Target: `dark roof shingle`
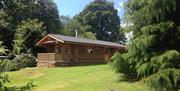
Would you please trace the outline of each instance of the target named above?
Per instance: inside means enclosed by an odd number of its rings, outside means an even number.
[[[82,38],[73,37],[67,36],[56,34],[50,34],[50,35],[59,39],[65,42],[81,43],[89,44],[100,45],[108,46],[122,48],[126,48],[126,46],[124,46],[124,45],[112,42],[102,41],[98,40],[94,40]]]

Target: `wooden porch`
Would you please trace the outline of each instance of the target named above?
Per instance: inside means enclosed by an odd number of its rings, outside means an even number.
[[[58,53],[38,53],[37,59],[38,63],[38,66],[41,67],[48,67],[63,66],[67,66],[72,64],[73,63],[69,60],[66,60],[68,59],[64,56]]]

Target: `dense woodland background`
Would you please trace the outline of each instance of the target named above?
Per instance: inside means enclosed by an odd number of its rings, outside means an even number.
[[[24,89],[29,89],[34,86],[32,83],[26,84],[28,85],[21,88],[13,88],[4,86],[4,82],[5,83],[9,82],[8,77],[4,72],[18,70],[25,67],[32,67],[36,66],[35,57],[38,52],[44,51],[44,49],[39,47],[35,46],[35,43],[45,35],[49,33],[62,34],[62,35],[75,36],[75,31],[78,30],[78,37],[102,40],[115,42],[123,44],[127,42],[124,33],[132,33],[132,37],[130,39],[127,44],[127,52],[123,54],[116,53],[111,59],[111,63],[115,71],[119,73],[123,73],[125,78],[132,80],[141,81],[143,80],[145,84],[149,87],[150,91],[177,91],[180,87],[180,18],[180,0],[128,0],[124,3],[125,11],[125,22],[127,26],[122,28],[120,25],[121,23],[120,19],[118,15],[118,11],[113,7],[113,2],[109,2],[105,0],[96,0],[86,6],[82,12],[72,18],[65,16],[59,16],[58,13],[57,7],[53,0],[0,0],[0,55],[8,55],[8,60],[4,61],[0,61],[0,90],[4,90],[13,91],[18,89],[24,91]]]

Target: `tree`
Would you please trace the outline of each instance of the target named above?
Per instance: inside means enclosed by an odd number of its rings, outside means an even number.
[[[85,38],[92,39],[96,39],[95,34],[91,32],[85,31],[88,30],[89,26],[85,25],[87,26],[81,24],[78,20],[74,19],[72,20],[71,21],[68,25],[67,23],[67,25],[64,29],[62,33],[62,34],[70,36],[75,36],[77,30],[78,37],[77,35],[77,37]]]
[[[152,88],[151,91],[153,90],[158,91],[177,91],[180,85],[180,69],[179,71],[180,65],[180,43],[179,45],[180,39],[180,11],[179,13],[180,5],[180,1],[178,0],[128,0],[126,4],[126,21],[133,24],[130,29],[133,33],[133,37],[130,42],[128,46],[128,52],[122,55],[118,55],[114,58],[114,62],[113,65],[116,71],[119,72],[123,73],[127,76],[133,76],[138,79],[145,78],[145,82]],[[122,66],[122,65],[126,65],[127,66]]]
[[[5,10],[8,15],[13,17],[13,21],[15,25],[16,25],[22,21],[28,19],[28,18],[33,19],[37,18],[38,19],[42,22],[43,22],[45,27],[46,27],[48,33],[59,33],[61,28],[61,24],[58,13],[57,7],[53,0],[17,0],[19,1],[13,0],[2,0],[1,3],[1,8]]]
[[[13,30],[11,30],[10,26],[11,26],[10,22],[12,18],[9,16],[8,15],[4,10],[0,9],[0,40],[4,42],[3,43],[2,45],[5,45],[7,48],[12,49],[12,43],[11,45],[12,41],[13,37],[12,38]]]
[[[67,26],[72,20],[69,16],[65,16],[61,15],[60,18],[60,20],[63,26],[63,28],[67,27]]]
[[[23,21],[17,26],[14,42],[14,52],[19,55],[21,53],[26,53],[28,52],[34,54],[36,53],[38,49],[35,45],[39,39],[43,37],[46,33],[44,30],[46,29],[43,27],[43,23],[38,21],[37,19],[32,20],[28,19],[29,20]]]
[[[103,40],[108,41],[118,42],[124,38],[119,37],[119,35],[121,31],[119,31],[120,27],[120,19],[118,15],[118,11],[114,8],[113,3],[109,2],[105,0],[95,0],[95,1],[86,6],[84,10],[78,15],[74,17],[83,25],[86,26],[90,27],[85,31],[87,31],[91,32],[95,34],[97,39],[99,40]]]
[[[3,46],[4,45],[8,47],[8,49],[12,50],[13,49],[12,44],[13,46],[13,42],[14,36],[16,32],[16,28],[23,20],[32,19],[37,19],[41,22],[43,22],[43,27],[46,27],[46,30],[43,31],[46,31],[48,33],[60,33],[60,31],[62,27],[59,17],[56,5],[53,0],[1,0],[0,3],[0,20],[2,25],[4,21],[5,22],[7,22],[3,24],[7,26],[0,26],[0,38],[3,42]]]
[[[62,27],[62,23],[61,23],[57,8],[56,4],[55,4],[54,0],[38,0],[36,4],[38,5],[37,11],[35,15],[35,18],[39,19],[42,23],[43,21],[43,25],[46,27],[47,33],[61,33],[61,31],[60,31]]]

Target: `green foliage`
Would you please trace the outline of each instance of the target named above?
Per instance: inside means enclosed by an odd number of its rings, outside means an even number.
[[[32,83],[28,83],[24,86],[20,87],[15,87],[17,86],[9,87],[3,85],[6,83],[10,83],[9,78],[7,75],[4,75],[0,74],[0,91],[31,91],[33,87],[34,87],[36,86]]]
[[[0,72],[5,72],[19,70],[26,67],[35,67],[36,65],[36,58],[29,54],[20,54],[22,55],[18,55],[12,60],[8,60],[8,59],[1,61],[0,59],[0,69],[1,67]]]
[[[120,27],[120,19],[118,15],[118,11],[114,8],[113,3],[109,2],[105,0],[95,0],[95,1],[86,6],[84,10],[78,15],[73,18],[77,19],[83,26],[88,26],[88,28],[84,30],[91,32],[95,34],[97,39],[100,40],[104,40],[109,41],[118,42],[122,40],[124,40],[125,37],[119,35],[121,31],[119,31]]]
[[[110,62],[110,63],[115,71],[118,73],[118,72],[123,73],[126,75],[130,75],[131,74],[130,70],[131,71],[129,67],[129,63],[128,65],[127,61],[124,60],[123,55],[121,55],[121,54],[117,52],[118,53],[116,53],[111,57]]]
[[[9,76],[6,74],[4,74],[0,72],[0,90],[2,91],[3,87],[4,89],[4,84],[10,82],[9,80]]]
[[[12,61],[14,60],[3,60],[5,61],[0,61],[0,69],[1,67],[0,72],[5,72],[17,70],[17,64],[16,66],[15,62]]]
[[[80,37],[90,39],[96,40],[95,34],[94,34],[91,32],[85,32],[84,34],[80,35]]]
[[[16,65],[17,69],[21,69],[27,67],[35,67],[36,65],[36,58],[29,54],[20,54],[22,55],[17,55],[16,58],[13,59],[13,60]]]
[[[6,83],[10,83],[9,76],[6,74],[4,72],[12,70],[15,70],[12,68],[15,68],[15,66],[12,62],[11,60],[3,60],[5,61],[0,60],[0,91],[29,91],[34,87],[33,83],[29,83],[25,86],[21,87],[9,87],[5,86]],[[0,53],[4,53],[4,55],[7,49],[3,46],[2,45],[1,46],[2,42],[0,42],[0,46],[1,52]]]
[[[11,44],[13,37],[11,35],[13,34],[13,30],[11,30],[10,25],[11,27],[10,22],[12,19],[12,17],[11,16],[7,16],[9,15],[2,9],[0,9],[0,41],[3,41],[3,44],[1,45],[8,47],[6,48],[12,49],[12,44]]]
[[[55,0],[37,0],[37,4],[36,2],[37,8],[34,9],[38,9],[37,10],[34,15],[32,12],[33,16],[33,18],[35,18],[39,19],[39,21],[43,22],[44,27],[46,27],[47,33],[61,33],[61,28],[62,30],[63,25],[60,20],[59,13],[57,9],[57,7],[54,1]],[[33,2],[35,1],[33,0],[32,0]],[[26,0],[28,1],[30,0]]]
[[[7,28],[7,27],[9,24],[8,20],[11,20],[7,18],[11,18],[6,14],[7,13],[3,11],[5,10],[0,10],[0,28],[2,29],[3,28]]]
[[[2,41],[0,41],[0,55],[6,54],[7,51],[8,53],[8,49],[6,49],[6,47],[2,45]]]
[[[180,43],[180,37],[179,39],[180,33],[179,28],[180,24],[179,19],[180,21],[180,12],[178,11],[180,8],[180,2],[177,0],[128,0],[126,3],[126,21],[133,25],[129,26],[129,30],[133,33],[133,36],[128,46],[128,52],[122,55],[116,55],[115,59],[114,60],[115,70],[118,70],[118,72],[125,73],[128,77],[131,74],[138,78],[143,78],[146,80],[145,83],[148,83],[151,89],[153,89],[156,91],[177,91],[180,85],[179,84],[179,79],[180,75],[179,71],[180,65],[180,47],[179,41]],[[125,69],[123,68],[128,68],[129,72],[129,75],[126,71],[122,71],[118,69]],[[127,67],[122,66],[127,64]]]
[[[32,91],[33,87],[35,87],[35,85],[31,82],[32,83],[27,83],[26,85],[19,87],[16,86],[12,87],[5,87],[1,89],[0,90],[3,91]]]
[[[173,17],[174,16],[173,13],[177,11],[175,10],[179,10],[176,8],[178,5],[178,1],[176,0],[171,1],[173,0],[129,0],[126,4],[126,17],[128,21],[137,25],[142,26],[155,23],[158,23],[163,21],[167,21],[168,19],[172,19]],[[171,16],[172,14],[173,16]]]
[[[151,89],[151,91],[177,91],[179,89],[180,81],[180,70],[178,69],[165,69],[163,70],[162,70],[153,75],[150,76],[146,79],[145,80],[146,84],[151,87],[156,89]]]
[[[96,39],[95,34],[91,32],[86,31],[90,28],[90,27],[86,25],[87,26],[82,25],[80,22],[75,19],[72,19],[74,20],[70,20],[72,21],[68,23],[65,27],[62,33],[62,34],[70,36],[75,36],[76,32],[77,29],[78,37],[90,39]]]
[[[46,29],[43,27],[43,23],[38,21],[37,19],[32,20],[28,19],[29,20],[23,21],[17,26],[14,42],[14,51],[18,56],[21,53],[31,53],[35,54],[36,53],[38,49],[35,45],[39,39],[43,37],[45,34],[44,30]]]
[[[179,59],[180,61],[180,53],[178,51],[174,50],[169,50],[167,51],[166,51],[162,54],[152,57],[151,61],[154,63],[156,63],[159,67],[159,69],[172,68],[180,68],[180,66],[177,64],[180,64]]]
[[[33,19],[31,20],[38,19],[39,21],[44,23],[41,25],[47,29],[43,31],[49,33],[60,33],[60,29],[62,28],[62,25],[60,21],[56,5],[53,0],[1,0],[0,3],[0,40],[3,41],[3,45],[7,47],[8,49],[12,51],[13,49],[13,42],[16,31],[16,29],[21,22],[23,21],[27,21],[29,19]]]
[[[68,16],[61,15],[60,18],[60,20],[63,26],[63,28],[67,27],[67,25],[73,20]]]

